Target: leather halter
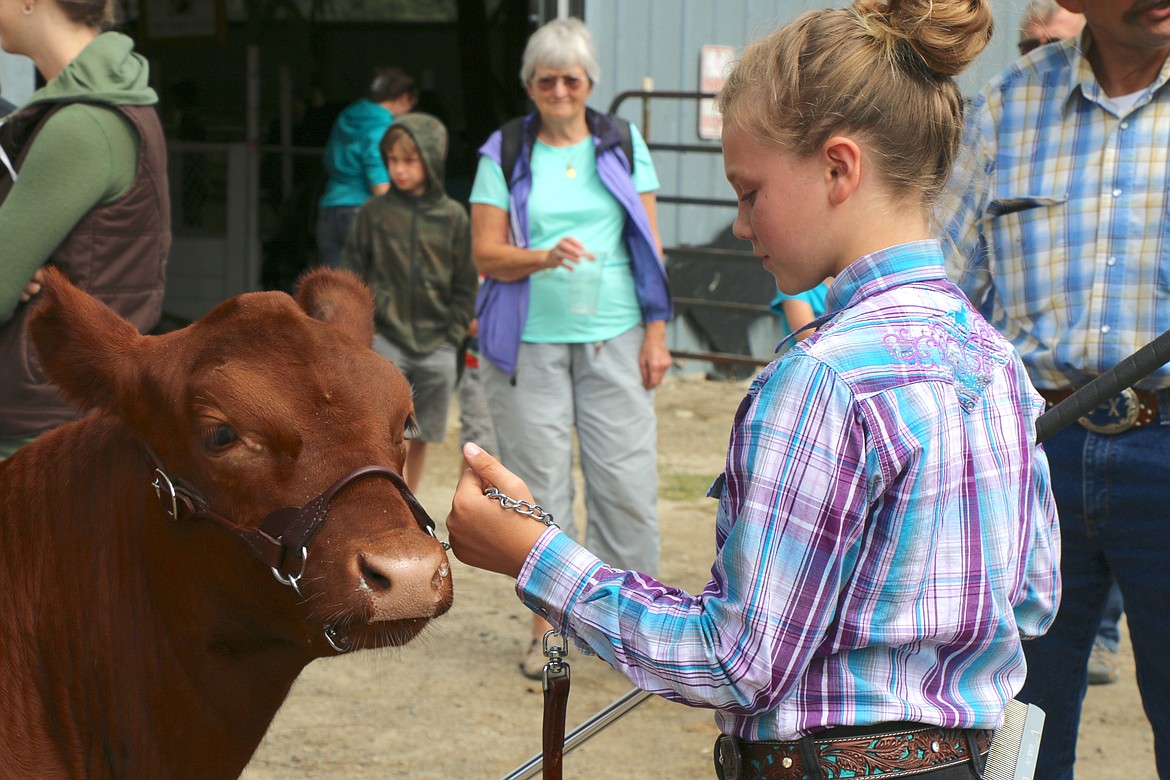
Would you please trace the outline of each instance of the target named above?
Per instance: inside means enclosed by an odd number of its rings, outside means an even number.
[[[430,536],[435,537],[435,524],[410,490],[402,476],[390,467],[371,465],[356,468],[339,479],[318,496],[300,507],[282,507],[271,512],[255,527],[242,525],[214,509],[200,491],[185,481],[168,475],[156,453],[148,446],[144,446],[155,466],[152,486],[162,502],[165,513],[174,520],[209,519],[226,528],[245,542],[260,561],[269,566],[278,581],[293,588],[300,595],[300,580],[304,573],[310,544],[324,522],[334,500],[356,482],[371,478],[382,478],[391,482],[403,498],[420,528]],[[334,649],[342,653],[350,649],[348,642],[333,625],[325,628],[326,638]]]

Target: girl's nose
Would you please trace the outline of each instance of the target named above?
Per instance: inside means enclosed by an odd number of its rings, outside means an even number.
[[[750,226],[750,221],[744,215],[741,209],[733,223],[732,230],[734,236],[740,239],[750,241],[753,237],[753,233]]]

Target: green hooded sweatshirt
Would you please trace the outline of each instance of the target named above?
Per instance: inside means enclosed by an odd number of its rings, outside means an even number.
[[[110,106],[125,105],[140,106],[157,104],[157,93],[148,86],[148,63],[133,51],[133,40],[119,33],[109,32],[99,35],[51,81],[33,94],[21,110],[40,105],[70,103],[45,121],[28,152],[12,190],[0,206],[0,324],[11,317],[25,284],[86,214],[96,205],[111,203],[126,193],[136,177],[140,140],[131,122]],[[0,177],[12,175],[0,163]]]
[[[447,131],[437,118],[418,112],[399,115],[388,132],[404,129],[414,141],[427,173],[427,192],[414,198],[393,186],[389,192],[366,201],[354,219],[339,264],[365,278],[376,299],[376,323],[380,333],[397,346],[415,354],[428,354],[445,342],[460,346],[473,317],[479,278],[471,257],[470,224],[465,208],[446,194],[443,182],[447,149]]]

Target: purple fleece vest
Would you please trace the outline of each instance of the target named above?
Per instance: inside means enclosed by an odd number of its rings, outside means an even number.
[[[648,216],[634,187],[630,171],[631,167],[620,147],[620,136],[609,117],[587,108],[587,122],[595,141],[598,172],[602,182],[626,212],[625,242],[631,259],[635,289],[645,322],[669,320],[672,316],[672,303],[665,269],[657,251]],[[529,278],[506,283],[488,276],[480,288],[477,304],[477,316],[479,320],[479,343],[481,354],[506,373],[513,374],[529,305]],[[509,212],[512,240],[518,246],[527,248],[530,244],[527,204],[532,184],[529,162],[539,123],[539,114],[533,112],[525,120],[520,153],[517,157],[511,186]],[[497,129],[478,151],[500,164],[502,133]]]

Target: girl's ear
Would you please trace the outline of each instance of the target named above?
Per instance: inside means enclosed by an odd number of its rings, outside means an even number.
[[[842,136],[833,136],[822,146],[822,158],[825,164],[825,173],[832,205],[841,205],[857,191],[861,178],[862,159],[860,146],[850,138]]]

